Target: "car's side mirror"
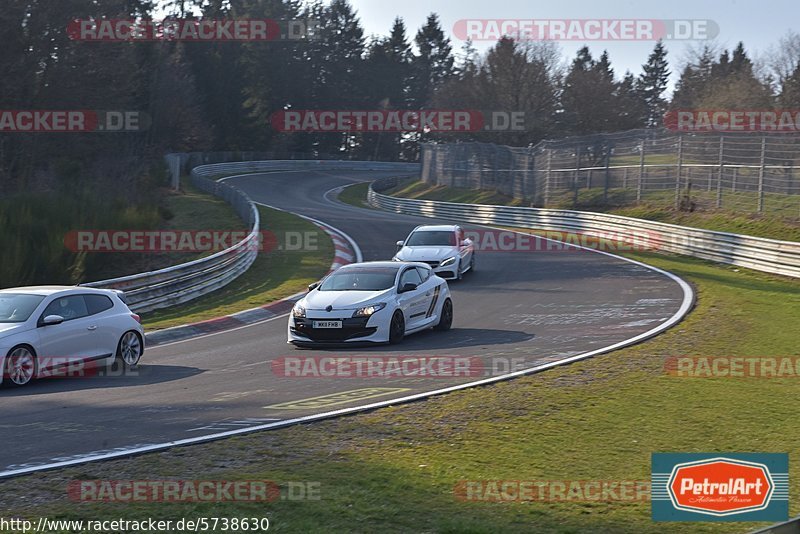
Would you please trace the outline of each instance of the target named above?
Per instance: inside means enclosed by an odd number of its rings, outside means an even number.
[[[308,290],[309,292],[312,291],[317,288],[320,284],[319,280],[318,282],[315,282],[308,285]]]
[[[63,316],[57,315],[48,315],[42,320],[41,325],[44,326],[48,326],[61,324],[65,320]]]
[[[405,284],[404,284],[400,289],[399,293],[403,293],[411,291],[413,291],[417,288],[417,284],[415,284],[410,282]]]
[[[404,245],[404,241],[402,240],[400,240],[396,242],[396,245],[398,249],[402,248]]]

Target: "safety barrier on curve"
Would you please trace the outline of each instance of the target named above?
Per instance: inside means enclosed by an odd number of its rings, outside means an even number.
[[[572,232],[602,236],[613,235],[620,239],[635,242],[645,236],[649,248],[791,277],[800,277],[800,242],[782,241],[680,226],[615,215],[568,210],[455,203],[439,201],[398,198],[379,193],[397,185],[397,177],[374,181],[368,192],[368,201],[373,206],[398,213],[497,226]]]
[[[255,260],[259,249],[259,211],[247,195],[235,187],[211,178],[225,175],[284,170],[289,171],[307,170],[336,171],[396,171],[400,173],[413,174],[419,171],[419,164],[356,161],[294,160],[272,160],[268,161],[246,161],[201,165],[193,168],[190,174],[191,182],[195,187],[223,199],[233,207],[241,219],[247,223],[250,231],[245,239],[226,249],[209,256],[163,269],[105,280],[80,284],[86,287],[117,289],[124,291],[126,300],[133,311],[144,312],[184,303],[209,293],[227,285],[247,270]]]

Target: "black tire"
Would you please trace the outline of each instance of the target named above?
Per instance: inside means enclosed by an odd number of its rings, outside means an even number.
[[[463,279],[463,275],[461,263],[461,262],[460,258],[456,267],[456,279],[457,281],[461,281]]]
[[[450,329],[452,325],[453,317],[453,309],[451,300],[449,298],[444,301],[442,307],[441,316],[439,321],[433,329],[440,331],[445,331]]]
[[[35,352],[32,347],[25,345],[20,345],[11,349],[6,356],[3,372],[4,376],[3,384],[8,384],[13,387],[23,387],[35,380],[38,374],[38,359]],[[20,360],[21,358],[30,363],[23,364]],[[17,365],[18,363],[23,365]]]
[[[138,332],[132,330],[124,333],[119,340],[115,359],[115,363],[127,368],[134,368],[138,363],[143,353],[144,346],[141,337]],[[131,352],[131,349],[135,349],[135,353]],[[135,337],[135,342],[133,341]]]
[[[403,314],[401,310],[396,310],[393,316],[390,324],[389,343],[394,344],[400,343],[403,339],[405,334],[405,322]]]
[[[469,270],[470,272],[474,272],[475,268],[475,253],[473,252],[471,256],[470,264],[470,268]]]

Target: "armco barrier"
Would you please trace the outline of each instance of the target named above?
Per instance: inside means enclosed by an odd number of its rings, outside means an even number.
[[[800,277],[800,242],[782,241],[686,227],[615,215],[579,211],[455,203],[427,200],[407,199],[384,195],[379,193],[397,184],[397,178],[377,180],[369,187],[368,200],[371,205],[397,213],[499,226],[562,231],[572,231],[587,234],[611,234],[634,241],[646,232],[649,246],[660,250],[791,277]]]
[[[195,187],[225,200],[233,206],[237,213],[249,226],[250,232],[244,240],[224,250],[204,258],[154,271],[105,280],[81,284],[86,287],[106,288],[123,290],[129,306],[136,312],[144,312],[175,305],[189,301],[225,286],[247,270],[255,260],[258,251],[260,222],[258,209],[246,194],[231,185],[208,178],[225,175],[282,170],[379,171],[396,171],[400,174],[413,174],[419,171],[419,164],[345,161],[304,160],[274,160],[224,163],[197,166],[191,170],[191,182]]]

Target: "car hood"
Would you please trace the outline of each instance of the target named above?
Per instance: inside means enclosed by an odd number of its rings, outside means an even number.
[[[395,255],[400,259],[406,261],[440,261],[457,254],[456,248],[451,246],[405,246]]]
[[[0,323],[0,338],[2,338],[25,330],[25,323]]]
[[[379,291],[323,291],[315,290],[310,292],[302,299],[301,304],[308,310],[325,310],[329,305],[334,309],[356,309],[374,303],[379,302],[387,297],[392,292],[392,288]]]

